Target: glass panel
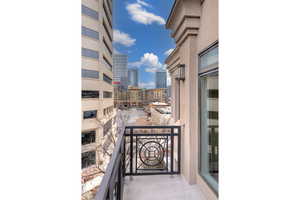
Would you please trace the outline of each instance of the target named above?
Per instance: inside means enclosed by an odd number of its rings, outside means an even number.
[[[82,69],[82,77],[85,78],[92,78],[99,79],[99,72],[94,70],[90,70]]]
[[[84,114],[83,118],[85,119],[92,118],[96,118],[97,116],[97,110],[93,110],[91,111],[85,111]]]
[[[99,98],[99,91],[84,90],[82,92],[82,98]]]
[[[103,94],[103,98],[112,98],[112,92],[104,91]]]
[[[218,190],[218,154],[218,107],[218,73],[214,72],[205,76],[199,77],[200,89],[200,106],[201,110],[200,115],[200,123],[201,127],[200,138],[200,162],[200,173],[211,186],[214,190]]]
[[[91,57],[89,58],[94,58],[98,59],[99,57],[99,53],[96,51],[84,48],[82,48],[82,56]]]
[[[88,144],[93,143],[95,142],[96,132],[97,131],[92,130],[94,131],[82,132],[82,136],[81,141],[82,141],[82,145],[84,145]]]
[[[99,39],[99,33],[96,31],[83,26],[82,27],[82,35],[84,35],[95,39]]]
[[[82,6],[82,13],[97,20],[98,20],[98,12],[94,10],[83,5]]]
[[[200,56],[200,60],[199,71],[204,68],[211,67],[217,67],[218,65],[218,46],[215,46],[213,47],[207,51],[207,52]]]
[[[95,164],[96,162],[96,155],[95,151],[88,151],[90,152],[86,152],[82,153],[82,168],[86,168],[87,167]]]
[[[103,80],[108,83],[111,84],[112,84],[112,79],[108,76],[104,74],[103,75]]]

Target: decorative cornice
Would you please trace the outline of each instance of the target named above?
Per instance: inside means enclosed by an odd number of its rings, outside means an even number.
[[[170,62],[172,59],[177,53],[179,49],[179,46],[176,46],[176,47],[171,53],[165,60],[165,62],[166,64]]]
[[[177,57],[171,64],[167,66],[167,70],[171,73],[172,73],[177,69],[180,64],[180,57]]]
[[[200,19],[200,16],[186,15],[184,16],[183,16],[180,22],[175,30],[175,31],[170,35],[174,38],[177,33],[181,27],[185,20],[190,19]]]
[[[174,4],[173,5],[169,15],[167,21],[165,25],[166,28],[168,29],[170,25],[170,21],[174,14],[175,7],[178,5],[179,0],[175,0]]]
[[[176,43],[180,46],[185,39],[189,36],[197,36],[199,28],[195,27],[189,27],[185,29],[181,34],[176,41]]]

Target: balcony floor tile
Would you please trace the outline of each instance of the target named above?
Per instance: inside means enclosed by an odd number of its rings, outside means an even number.
[[[151,176],[134,176],[131,181],[129,176],[125,178],[124,191],[124,200],[206,200],[205,196],[202,193],[198,185],[190,185],[179,175],[174,175],[172,176],[168,175],[155,175]]]

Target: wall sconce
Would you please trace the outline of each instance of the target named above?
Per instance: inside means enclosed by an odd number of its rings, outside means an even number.
[[[185,78],[185,64],[180,64],[178,67],[178,74],[176,78],[174,79],[179,80],[183,80],[184,82]]]

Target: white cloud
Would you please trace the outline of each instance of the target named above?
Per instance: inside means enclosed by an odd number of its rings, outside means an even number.
[[[174,48],[172,48],[168,50],[163,53],[168,56],[173,52]]]
[[[154,81],[150,81],[152,82],[146,82],[148,83],[142,82],[140,82],[139,85],[140,88],[145,88],[149,89],[154,88],[155,84]]]
[[[148,7],[152,7],[152,6],[144,1],[140,0],[137,0],[137,3],[144,6]]]
[[[147,7],[151,6],[149,4],[143,1],[139,0],[135,3],[129,4],[126,6],[126,8],[130,15],[132,20],[137,22],[140,23],[148,25],[149,24],[156,23],[160,25],[164,25],[165,24],[165,20],[160,16],[159,16],[147,11],[143,6]]]
[[[120,52],[115,48],[113,48],[113,54],[120,54]]]
[[[122,32],[116,29],[116,30],[113,31],[113,39],[114,43],[118,43],[123,45],[129,47],[135,44],[136,39],[132,38],[131,37],[129,34]]]
[[[146,67],[145,71],[150,73],[154,73],[159,69],[155,68],[149,68],[151,67],[147,68]]]
[[[153,53],[145,53],[140,59],[139,61],[129,63],[129,66],[133,67],[137,67],[146,66],[146,67],[145,71],[148,72],[154,73],[155,71],[164,69],[165,67],[166,66],[159,62],[158,56]]]

